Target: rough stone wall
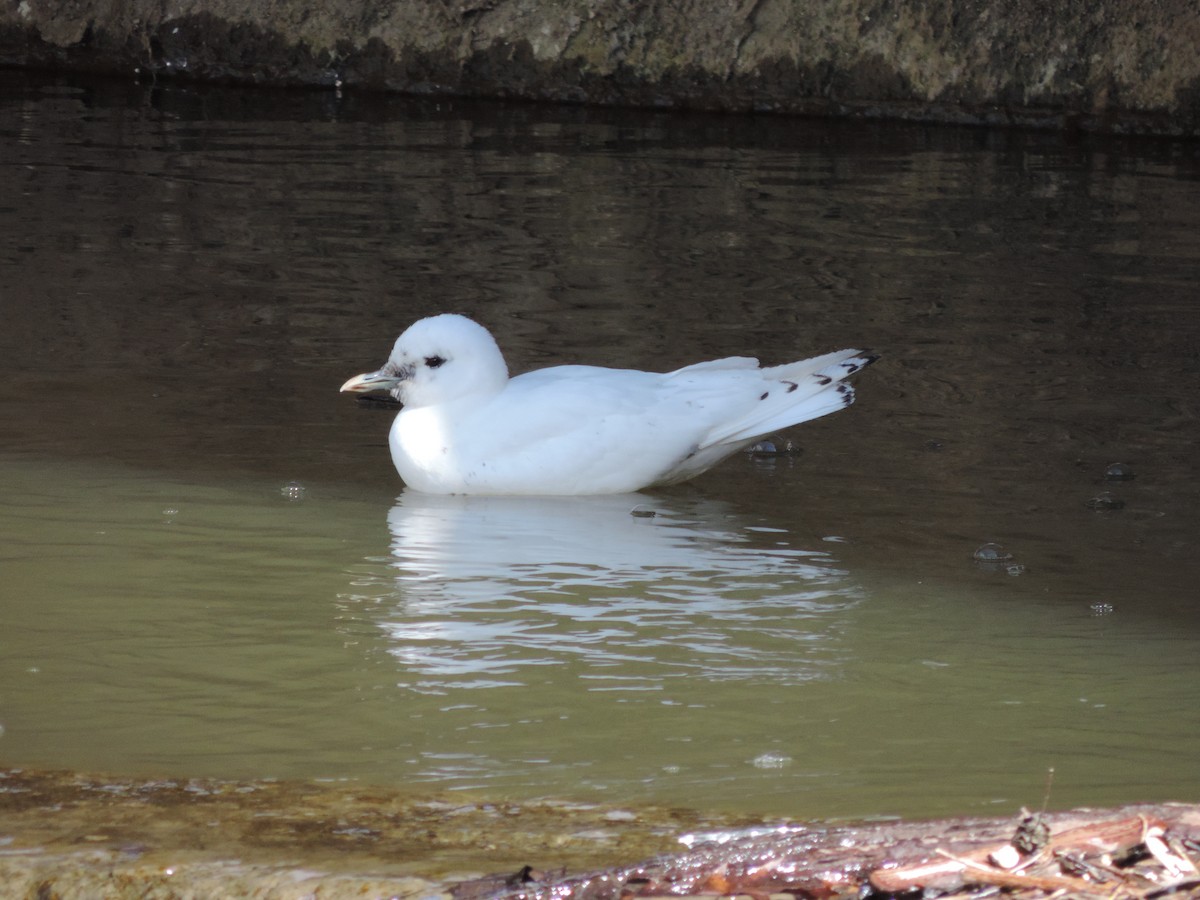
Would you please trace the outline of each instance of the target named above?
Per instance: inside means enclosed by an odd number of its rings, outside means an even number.
[[[84,68],[156,78],[168,76],[291,85],[345,85],[402,91],[742,111],[894,117],[1192,135],[1200,134],[1200,4],[1195,0],[1071,0],[1051,5],[1039,0],[333,0],[0,0],[0,63]]]

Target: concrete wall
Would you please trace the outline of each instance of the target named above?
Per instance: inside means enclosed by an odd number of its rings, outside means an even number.
[[[1200,2],[1196,0],[1070,0],[1052,5],[1041,0],[521,0],[0,0],[0,64],[65,66],[160,78],[170,76],[269,84],[361,86],[388,90],[720,110],[890,117],[1188,135],[1200,134]]]

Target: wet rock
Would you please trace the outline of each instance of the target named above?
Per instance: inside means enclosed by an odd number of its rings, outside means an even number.
[[[365,897],[387,897],[405,900],[436,900],[450,897],[433,881],[412,877],[379,878],[368,876],[331,874],[296,867],[253,865],[234,860],[213,861],[192,859],[190,854],[159,854],[153,862],[131,861],[115,851],[54,853],[33,851],[8,854],[0,859],[0,879],[7,897],[53,897],[59,900],[89,900],[100,897],[115,900],[172,900],[187,897],[255,897],[276,900],[308,900],[317,896],[326,900],[348,900]]]
[[[612,860],[639,858],[677,848],[674,834],[684,830],[728,824],[722,817],[644,807],[631,810],[551,801],[517,803],[474,801],[462,795],[414,794],[401,788],[277,781],[229,781],[193,778],[138,780],[75,772],[0,767],[0,896],[161,900],[183,897],[357,898],[366,897],[434,898],[443,896],[447,872],[462,878],[531,861],[544,871],[612,864]]]
[[[542,0],[436,3],[357,0],[319,5],[307,0],[251,0],[235,6],[208,0],[130,0],[119,4],[12,3],[0,6],[0,63],[83,68],[146,78],[189,78],[262,84],[376,88],[419,94],[455,94],[601,104],[826,115],[1189,135],[1200,132],[1200,24],[1188,4],[1163,4],[1150,0],[1100,0],[1083,10],[1024,1],[956,7],[928,0],[884,8],[869,0],[794,3],[783,0],[738,4],[709,0],[683,4],[552,3]]]

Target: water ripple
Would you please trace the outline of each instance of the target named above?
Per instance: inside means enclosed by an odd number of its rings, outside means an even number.
[[[529,682],[543,666],[572,666],[588,690],[657,690],[665,680],[683,676],[709,682],[796,683],[822,677],[838,662],[837,625],[856,598],[854,586],[826,552],[788,546],[786,531],[753,527],[716,502],[653,499],[656,517],[633,517],[629,511],[652,501],[635,495],[593,498],[430,497],[409,492],[402,495],[388,516],[393,554],[388,566],[358,580],[372,599],[369,608],[401,669],[402,685],[422,692]],[[618,667],[622,673],[613,680],[608,671]]]

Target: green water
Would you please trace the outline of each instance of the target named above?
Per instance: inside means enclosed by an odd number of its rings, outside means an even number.
[[[496,796],[642,802],[807,818],[999,812],[1041,803],[1048,768],[1055,768],[1052,806],[1196,797],[1200,724],[1196,439],[1200,186],[1183,144],[1059,143],[1052,137],[953,130],[363,101],[48,84],[11,76],[0,112],[0,303],[0,760],[126,774],[340,779]],[[562,361],[666,369],[711,356],[753,353],[772,363],[847,345],[870,345],[885,358],[861,377],[856,407],[795,431],[800,456],[733,459],[692,484],[639,496],[558,501],[440,498],[403,494],[383,446],[390,415],[336,394],[344,378],[381,364],[395,335],[415,317],[448,309],[471,313],[494,329],[515,370]],[[993,572],[971,558],[984,542],[1000,541],[1016,558]],[[1134,467],[1134,481],[1105,482],[1104,467],[1119,460]],[[1087,502],[1110,490],[1125,506],[1098,513]]]

